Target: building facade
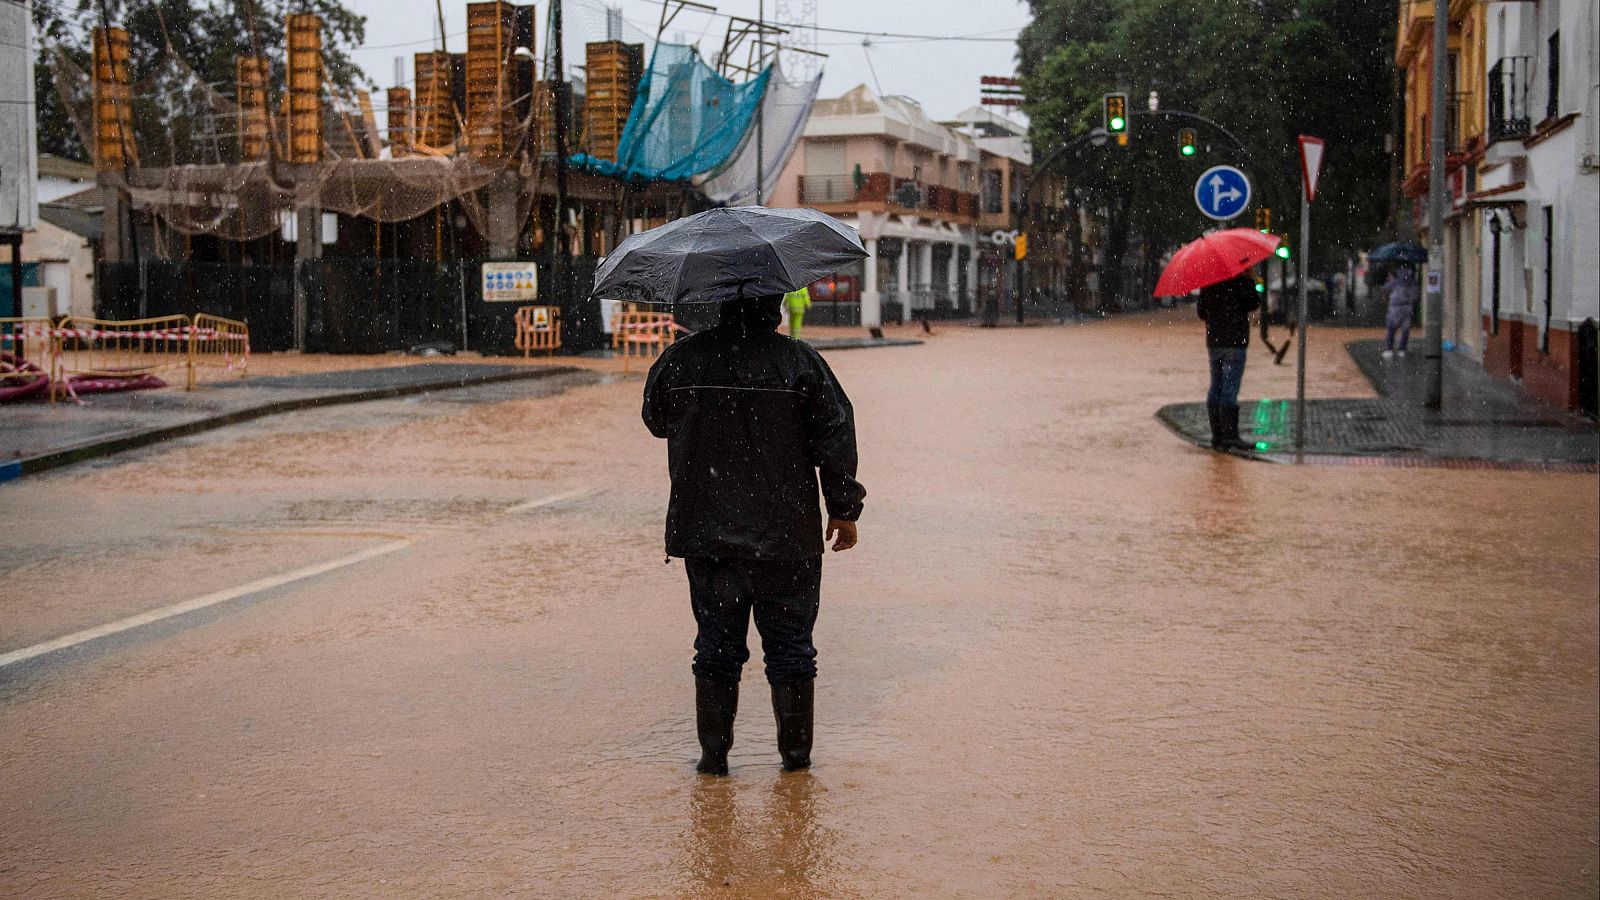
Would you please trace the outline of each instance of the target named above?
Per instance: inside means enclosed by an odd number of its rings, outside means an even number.
[[[1445,103],[1446,181],[1452,201],[1444,220],[1444,297],[1442,327],[1443,338],[1459,351],[1477,358],[1482,354],[1482,338],[1477,321],[1478,262],[1476,237],[1483,214],[1459,201],[1476,188],[1477,170],[1486,150],[1482,91],[1485,75],[1485,37],[1483,4],[1458,0],[1449,6],[1447,74],[1449,93]],[[1431,141],[1433,0],[1401,0],[1395,62],[1402,72],[1405,95],[1403,194],[1411,201],[1412,223],[1424,244],[1431,240],[1427,227]]]
[[[1483,88],[1488,146],[1479,167],[1476,189],[1467,195],[1464,206],[1481,210],[1476,237],[1481,262],[1478,276],[1484,365],[1489,371],[1520,381],[1530,393],[1563,407],[1596,410],[1594,344],[1582,336],[1600,317],[1600,93],[1598,0],[1543,0],[1533,2],[1491,2],[1483,4],[1489,65]]]
[[[859,304],[859,323],[869,327],[913,317],[946,317],[972,313],[978,275],[977,237],[979,218],[978,176],[979,150],[971,138],[930,119],[914,101],[903,97],[878,97],[862,84],[838,98],[816,100],[801,142],[783,172],[768,203],[775,207],[813,207],[857,228],[870,256],[812,293],[820,306],[811,314],[819,321],[829,321],[829,303]]]
[[[1521,383],[1531,394],[1567,409],[1595,409],[1593,323],[1600,315],[1600,75],[1597,0],[1453,0],[1449,3],[1446,120],[1448,209],[1445,226],[1443,339],[1454,349],[1480,361],[1487,370]],[[1424,242],[1429,174],[1433,14],[1434,0],[1405,0],[1399,4],[1396,62],[1402,71],[1405,100],[1403,192],[1411,201],[1414,224]]]

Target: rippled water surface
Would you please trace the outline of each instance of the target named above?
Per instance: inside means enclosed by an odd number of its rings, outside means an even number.
[[[1205,454],[1171,437],[1151,415],[1160,404],[1200,396],[1206,371],[1199,332],[1187,319],[1159,315],[1069,328],[942,331],[921,347],[830,355],[856,404],[868,501],[860,548],[826,561],[814,771],[780,774],[759,662],[748,668],[729,780],[695,777],[689,611],[681,564],[662,565],[665,450],[638,424],[638,378],[542,397],[377,403],[273,419],[0,488],[9,527],[0,572],[0,651],[399,539],[406,548],[0,680],[0,894],[11,896],[755,896],[1592,897],[1600,890],[1597,480],[1594,476],[1276,466]],[[1331,332],[1312,345],[1314,395],[1359,397],[1366,389]],[[1257,357],[1246,374],[1247,397],[1291,394],[1294,373]]]

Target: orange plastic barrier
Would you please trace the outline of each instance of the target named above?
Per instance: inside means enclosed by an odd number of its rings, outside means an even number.
[[[561,345],[560,308],[552,306],[524,306],[517,309],[514,314],[515,330],[514,346],[523,351],[526,358],[536,351],[552,356]]]

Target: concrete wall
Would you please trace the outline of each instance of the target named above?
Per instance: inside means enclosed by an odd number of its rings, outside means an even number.
[[[64,263],[70,286],[70,299],[64,305],[70,315],[90,317],[94,316],[94,255],[89,240],[41,219],[36,230],[24,235],[22,254],[25,262]],[[42,265],[41,278],[45,275]]]

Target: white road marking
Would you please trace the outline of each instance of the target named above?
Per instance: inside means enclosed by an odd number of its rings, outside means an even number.
[[[572,490],[520,503],[505,509],[504,513],[516,513],[546,507],[567,500],[585,497],[597,493],[599,489],[586,487]]]
[[[410,546],[411,541],[397,540],[286,573],[261,579],[64,636],[56,639],[0,655],[0,669],[59,650],[69,648],[145,625],[342,568]]]

